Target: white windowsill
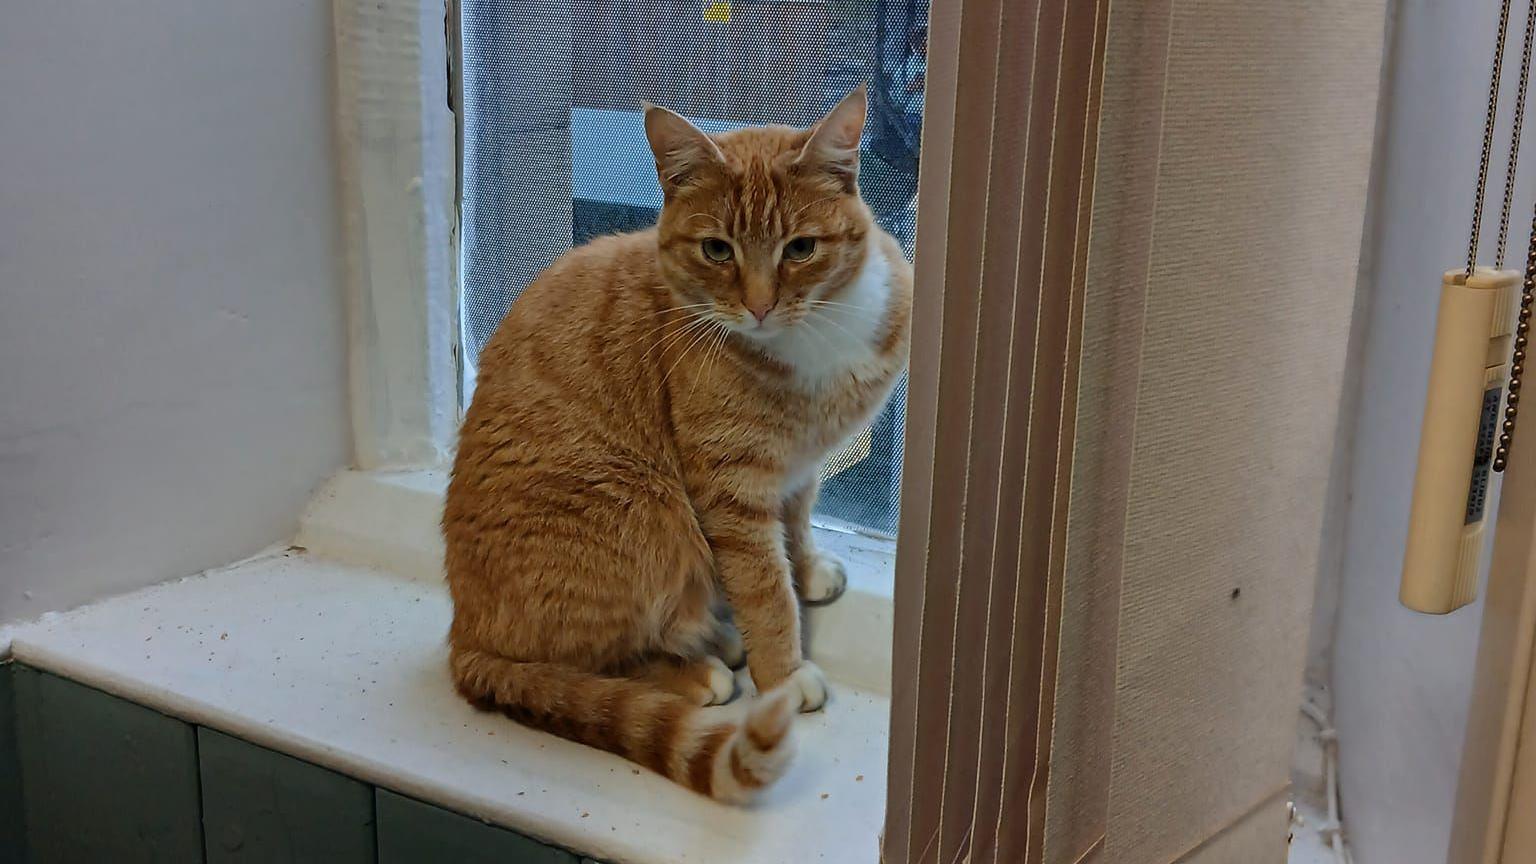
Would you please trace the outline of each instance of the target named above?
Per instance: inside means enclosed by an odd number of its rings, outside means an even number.
[[[440,577],[437,528],[443,476],[430,471],[377,475],[346,471],[316,496],[299,538],[308,551],[281,551],[9,629],[14,658],[165,712],[607,861],[638,864],[730,861],[734,864],[797,864],[802,861],[875,862],[885,797],[890,631],[889,542],[823,530],[824,544],[851,563],[851,591],[842,600],[811,615],[813,653],[833,677],[833,698],[823,714],[803,716],[795,725],[800,749],[790,773],[751,809],[720,806],[610,755],[521,727],[497,715],[476,712],[453,693],[445,668],[449,603]]]
[[[340,472],[314,498],[295,543],[323,557],[390,570],[416,579],[441,579],[442,545],[439,527],[447,475],[444,471]],[[875,693],[888,694],[891,677],[891,647],[893,620],[892,582],[895,554],[895,542],[824,523],[815,530],[820,548],[844,562],[849,575],[849,591],[835,603],[808,611],[807,626],[811,656],[834,679]]]

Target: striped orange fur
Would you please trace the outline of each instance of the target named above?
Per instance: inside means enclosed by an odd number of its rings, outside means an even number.
[[[820,708],[826,697],[822,675],[802,656],[799,601],[833,599],[842,589],[842,567],[816,551],[809,526],[818,468],[835,447],[873,418],[906,362],[912,274],[895,241],[876,226],[857,192],[858,141],[866,110],[861,88],[809,130],[763,126],[707,137],[678,115],[647,105],[646,127],[666,199],[656,229],[597,240],[562,256],[529,286],[483,351],[475,396],[464,423],[444,513],[447,575],[455,607],[450,634],[452,675],[464,698],[538,728],[622,755],[709,796],[741,803],[772,782],[788,767],[792,712]],[[742,648],[759,697],[739,712],[704,707],[733,697],[730,671]]]

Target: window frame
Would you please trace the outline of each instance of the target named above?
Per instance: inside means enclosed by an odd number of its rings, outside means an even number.
[[[355,465],[366,470],[439,466],[449,461],[459,420],[458,289],[456,245],[458,181],[457,155],[458,115],[449,75],[454,7],[423,0],[337,0],[333,8],[337,59],[337,129],[344,246],[350,405]]]

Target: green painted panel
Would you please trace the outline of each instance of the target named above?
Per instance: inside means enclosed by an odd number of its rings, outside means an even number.
[[[206,728],[197,729],[206,859],[211,864],[288,864],[292,862],[326,862],[330,864],[373,864],[375,857],[374,800],[372,787],[343,775]]]
[[[458,864],[578,864],[578,859],[569,852],[542,844],[512,832],[384,790],[377,791],[378,864],[422,864],[426,862],[454,862]]]
[[[203,851],[200,820],[196,744],[194,727],[144,707],[58,677],[20,665],[14,669],[18,748],[26,790],[24,805],[32,864],[54,864],[164,862],[171,864],[202,861]]]
[[[22,807],[22,781],[16,741],[13,663],[0,664],[0,862],[26,863],[25,822]]]

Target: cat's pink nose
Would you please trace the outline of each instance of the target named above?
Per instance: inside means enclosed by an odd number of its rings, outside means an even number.
[[[771,302],[756,304],[748,304],[747,308],[759,323],[763,322],[776,305],[776,301],[769,301]]]

